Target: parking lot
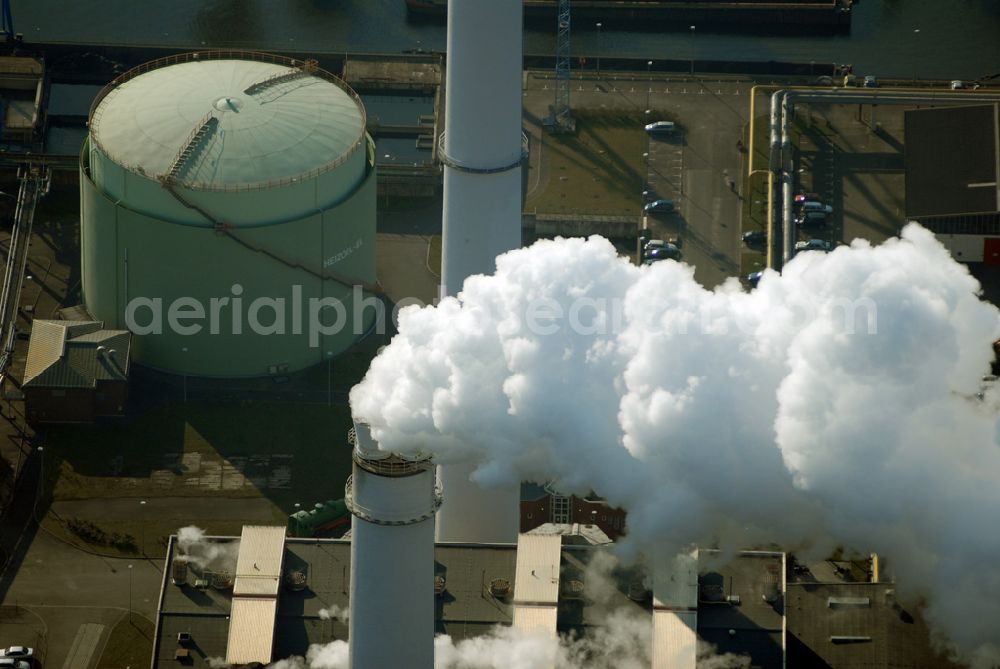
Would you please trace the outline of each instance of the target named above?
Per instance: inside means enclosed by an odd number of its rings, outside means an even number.
[[[674,212],[645,217],[653,238],[679,239],[686,263],[695,266],[695,278],[706,287],[713,287],[739,272],[739,194],[728,186],[741,169],[743,156],[736,147],[748,117],[748,95],[753,82],[737,79],[710,79],[670,78],[637,74],[608,73],[602,77],[572,82],[571,99],[574,108],[638,111],[650,121],[669,120],[677,124],[677,133],[647,141],[646,188],[657,197],[674,200]],[[544,118],[554,100],[554,82],[545,75],[528,75],[524,98],[525,111],[529,117]],[[641,192],[636,192],[636,220],[641,216]],[[545,132],[529,123],[529,132]]]

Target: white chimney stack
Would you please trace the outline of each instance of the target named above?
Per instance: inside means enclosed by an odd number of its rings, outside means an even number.
[[[356,422],[351,437],[353,445],[353,474],[346,485],[345,502],[352,515],[352,525],[349,634],[350,668],[369,669],[377,667],[405,667],[415,669],[434,669],[434,515],[441,503],[441,494],[435,483],[434,467],[428,456],[403,456],[379,450],[368,425]]]
[[[454,296],[461,290],[464,280],[471,275],[494,273],[496,256],[521,246],[522,174],[522,0],[452,0],[448,5],[445,135],[440,157],[445,166],[444,179],[442,295]],[[473,466],[451,465],[441,468],[441,479],[449,500],[437,518],[437,539],[444,542],[515,543],[519,528],[519,487],[485,490],[469,481]]]

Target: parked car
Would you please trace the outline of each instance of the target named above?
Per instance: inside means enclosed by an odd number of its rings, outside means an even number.
[[[12,658],[0,658],[0,669],[31,669],[31,665],[29,660],[24,660]]]
[[[822,203],[822,198],[819,194],[815,193],[798,193],[794,198],[795,205],[796,204],[802,205],[801,204],[808,201],[813,202]]]
[[[754,230],[743,233],[742,240],[748,247],[758,247],[766,245],[767,241],[767,232],[762,230]]]
[[[823,212],[807,212],[793,220],[796,226],[805,229],[813,229],[826,226],[828,222],[827,215]]]
[[[963,81],[959,80],[952,80],[950,83],[951,90],[957,90],[964,89],[965,85]]]
[[[680,249],[675,244],[666,243],[665,245],[647,249],[643,255],[645,264],[651,264],[656,261],[667,259],[680,260],[682,256]]]
[[[34,653],[34,649],[30,647],[20,646],[10,646],[2,651],[2,658],[25,659],[33,657]]]
[[[864,77],[863,83],[863,87],[868,88],[874,88],[878,87],[878,82],[876,76],[869,75]]]
[[[667,246],[668,242],[662,239],[648,239],[643,245],[643,254],[644,254],[657,248],[663,248]]]
[[[801,203],[800,207],[803,212],[822,212],[826,214],[832,214],[833,210],[832,206],[824,204],[818,201],[806,200]]]
[[[644,211],[647,213],[656,213],[673,211],[674,207],[673,201],[669,199],[658,199],[648,203],[644,207]]]
[[[751,288],[756,288],[760,280],[764,273],[763,271],[758,271],[748,275],[747,280]]]
[[[827,241],[819,239],[809,239],[811,240],[797,242],[795,245],[795,252],[816,250],[826,252],[830,251],[833,248],[831,243]]]
[[[656,122],[650,123],[645,126],[645,131],[650,134],[656,135],[657,134],[673,134],[676,130],[676,123],[669,121],[658,121]]]

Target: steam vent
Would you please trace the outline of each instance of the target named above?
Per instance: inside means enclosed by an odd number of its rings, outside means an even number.
[[[358,323],[354,301],[375,287],[375,193],[374,144],[366,132],[365,111],[357,95],[345,83],[310,62],[247,52],[201,52],[166,58],[134,68],[108,85],[97,97],[90,112],[89,135],[81,157],[81,213],[82,284],[86,308],[109,328],[131,329],[135,334],[133,353],[137,363],[171,372],[203,376],[248,377],[297,371],[343,350],[368,329],[376,314],[369,308]]]

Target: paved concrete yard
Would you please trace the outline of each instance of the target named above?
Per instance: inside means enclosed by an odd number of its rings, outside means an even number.
[[[871,106],[862,108],[862,120],[858,120],[858,105],[801,104],[797,111],[799,190],[818,193],[834,208],[828,237],[831,241],[848,243],[857,237],[878,243],[898,234],[904,221],[904,204],[905,190],[903,144],[903,121],[905,106],[879,106],[875,115],[880,128],[877,133],[871,126]],[[800,240],[816,235],[799,234]]]
[[[647,219],[654,237],[681,237],[685,262],[695,266],[695,279],[712,288],[739,271],[739,195],[729,188],[728,179],[737,179],[743,163],[737,145],[748,116],[748,94],[753,82],[733,79],[695,80],[621,73],[605,75],[601,79],[573,80],[570,103],[577,108],[639,112],[651,109],[650,120],[675,120],[681,129],[673,139],[648,141],[648,186],[659,197],[674,199],[676,213]],[[547,117],[554,98],[554,82],[547,73],[530,73],[524,93],[526,126],[533,135],[544,132],[536,121]],[[637,216],[643,203],[640,190],[636,195],[635,204]],[[642,133],[641,124],[637,124],[636,133]]]

